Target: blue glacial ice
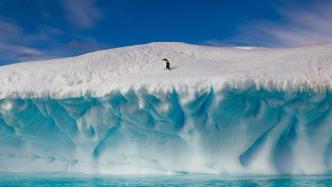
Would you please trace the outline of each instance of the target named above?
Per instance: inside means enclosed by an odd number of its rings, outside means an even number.
[[[187,94],[175,90],[151,93],[143,88],[124,92],[114,91],[103,97],[86,96],[62,99],[42,98],[7,98],[0,100],[0,171],[47,171],[121,174],[174,173],[226,173],[249,174],[319,174],[330,172],[332,161],[332,91],[287,91],[259,89],[252,87],[243,89],[225,88],[218,90],[211,88]]]

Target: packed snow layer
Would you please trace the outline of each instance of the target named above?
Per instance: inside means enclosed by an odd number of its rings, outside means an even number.
[[[151,44],[120,48],[96,52],[75,57],[44,61],[22,63],[0,67],[0,98],[16,97],[17,96],[27,98],[49,97],[54,98],[79,97],[86,95],[101,97],[113,90],[127,90],[133,88],[139,88],[145,85],[150,89],[165,90],[188,88],[198,89],[202,87],[211,87],[220,88],[228,85],[237,88],[251,86],[262,87],[270,89],[298,90],[310,88],[316,90],[331,88],[332,80],[332,44],[283,49],[249,48],[251,49],[210,47],[179,43],[153,43]],[[173,71],[164,71],[163,57],[169,59]]]
[[[280,174],[320,174],[328,172],[332,166],[332,92],[293,92],[258,90],[253,87],[244,90],[229,88],[221,90],[208,89],[197,92],[156,92],[152,93],[145,89],[129,91],[125,93],[113,92],[102,98],[86,97],[59,99],[42,98],[34,99],[4,99],[0,101],[0,171],[45,171],[120,174],[152,174],[185,173]]]
[[[331,89],[332,45],[330,44],[284,49],[251,48],[247,49],[206,47],[177,43],[153,43],[145,45],[107,50],[70,58],[36,62],[30,62],[0,67],[0,171],[60,171],[115,174],[213,173],[262,174],[322,174],[330,171],[332,166],[332,93]],[[173,68],[171,71],[164,70],[163,58],[168,58]]]

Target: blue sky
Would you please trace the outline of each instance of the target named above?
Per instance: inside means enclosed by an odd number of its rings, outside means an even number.
[[[326,0],[212,0],[0,0],[0,65],[24,61],[72,56],[92,51],[109,48],[160,41],[175,41],[206,45],[225,46],[243,45],[250,46],[283,47],[332,42],[332,0]]]

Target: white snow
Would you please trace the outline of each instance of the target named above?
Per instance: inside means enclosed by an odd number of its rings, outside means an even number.
[[[129,88],[140,88],[149,84],[148,89],[153,90],[186,89],[182,86],[201,88],[211,87],[220,88],[227,86],[238,87],[255,86],[270,89],[330,89],[332,85],[332,44],[324,44],[292,48],[279,49],[263,48],[236,48],[200,46],[181,43],[150,43],[150,44],[111,49],[91,53],[75,57],[41,61],[19,63],[0,67],[0,98],[17,97],[31,98],[42,97],[62,98],[80,96],[87,94],[99,97],[109,93],[113,90],[125,90]],[[163,58],[168,58],[173,69],[170,71],[164,70]]]
[[[159,174],[185,172],[193,173],[264,174],[324,174],[332,170],[332,120],[331,89],[326,92],[318,92],[332,87],[332,44],[326,44],[285,49],[217,47],[198,46],[180,43],[151,43],[151,44],[106,50],[75,57],[44,61],[21,63],[0,67],[0,172],[29,171],[105,173],[110,174]],[[164,69],[163,57],[169,59],[173,68],[170,72]],[[258,88],[263,87],[268,90],[254,90],[254,86]],[[307,90],[307,92],[287,92],[295,90]],[[222,89],[229,86],[242,89]]]

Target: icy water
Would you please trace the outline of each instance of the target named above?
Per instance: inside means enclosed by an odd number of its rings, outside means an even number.
[[[247,187],[256,186],[278,187],[289,186],[299,186],[303,187],[306,186],[311,187],[332,186],[332,175],[320,176],[245,176],[238,176],[194,175],[180,175],[158,176],[113,176],[64,174],[55,173],[51,174],[14,174],[2,173],[0,176],[0,187],[11,186],[36,186],[40,187],[49,186],[56,187],[77,186],[81,187],[104,186],[180,186],[249,186]]]

